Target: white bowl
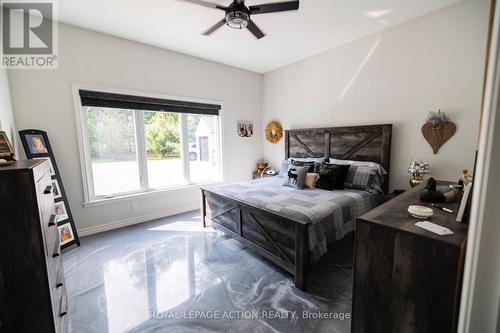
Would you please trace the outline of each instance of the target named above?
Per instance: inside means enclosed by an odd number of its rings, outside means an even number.
[[[433,216],[433,212],[434,213],[432,209],[428,207],[416,205],[412,205],[408,207],[408,211],[413,217],[421,219],[425,219],[430,217]]]

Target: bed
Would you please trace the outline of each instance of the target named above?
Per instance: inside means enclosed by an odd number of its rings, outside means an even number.
[[[327,250],[328,245],[342,238],[353,231],[356,217],[379,205],[383,200],[383,196],[379,193],[351,189],[328,191],[317,189],[299,190],[281,185],[283,179],[279,177],[270,177],[262,179],[232,184],[226,184],[208,188],[202,188],[201,210],[203,226],[211,226],[238,240],[260,255],[292,274],[297,288],[304,290],[306,286],[306,279],[308,267],[319,259]],[[392,124],[379,125],[320,128],[285,130],[285,158],[316,158],[321,157],[348,160],[377,162],[390,172],[390,151]],[[388,188],[388,173],[381,190],[386,193]]]

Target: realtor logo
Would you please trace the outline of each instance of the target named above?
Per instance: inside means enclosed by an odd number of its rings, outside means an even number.
[[[57,25],[55,15],[55,10],[53,1],[29,1],[12,0],[1,2],[2,34],[1,67],[5,68],[24,69],[42,68],[43,69],[53,69],[57,68]]]

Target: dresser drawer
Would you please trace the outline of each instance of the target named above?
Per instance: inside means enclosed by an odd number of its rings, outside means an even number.
[[[47,172],[40,178],[36,184],[36,192],[38,204],[40,215],[40,220],[43,225],[47,225],[50,220],[51,215],[54,213],[54,204],[52,183],[50,174],[47,168]]]
[[[49,222],[43,222],[45,227],[42,227],[45,241],[45,253],[47,257],[57,257],[58,252],[60,255],[59,244],[59,239],[57,224],[51,219],[49,219]]]
[[[53,298],[52,302],[53,306],[53,313],[55,328],[55,332],[64,332],[64,319],[67,313],[68,309],[68,299],[66,290],[65,285],[61,287],[53,290],[52,296]]]
[[[48,172],[50,176],[50,169],[49,171],[50,166],[48,161],[46,160],[44,160],[44,162],[36,166],[33,170],[33,174],[35,182],[36,184],[40,179],[42,177]]]
[[[64,278],[64,274],[61,256],[57,256],[59,257],[51,258],[47,258],[47,269],[49,277],[49,283],[50,287],[54,290],[62,287],[65,283]]]

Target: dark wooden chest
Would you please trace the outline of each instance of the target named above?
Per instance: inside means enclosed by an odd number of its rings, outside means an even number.
[[[467,225],[455,222],[458,207],[458,203],[442,205],[453,210],[453,215],[434,208],[434,216],[427,220],[453,230],[454,235],[440,236],[415,226],[420,220],[414,218],[406,211],[411,204],[426,205],[418,200],[424,185],[420,185],[358,218],[356,229],[352,333],[401,332],[456,332],[467,231]]]
[[[0,332],[27,332],[32,333],[63,332],[63,318],[67,311],[67,300],[57,226],[55,220],[51,177],[47,160],[16,161],[13,165],[0,167]]]

